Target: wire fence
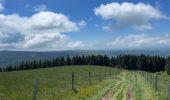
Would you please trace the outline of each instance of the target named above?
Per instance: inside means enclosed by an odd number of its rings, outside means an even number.
[[[37,78],[34,80],[34,87],[33,91],[32,100],[41,100],[45,94],[47,97],[47,95],[52,96],[47,98],[53,98],[53,95],[54,97],[59,99],[66,94],[67,94],[68,91],[72,91],[76,94],[77,94],[79,89],[82,88],[84,88],[88,86],[94,85],[110,77],[118,74],[119,72],[120,74],[120,70],[116,69],[118,70],[114,71],[116,70],[106,69],[100,72],[89,71],[82,73],[70,72],[70,73],[63,76],[59,77],[55,80],[51,79]]]
[[[170,85],[169,83],[168,90],[168,100],[170,100]]]
[[[162,76],[156,73],[157,74],[153,73],[152,73],[140,71],[141,72],[139,72],[142,77],[144,77],[145,81],[149,83],[152,88],[157,92],[165,94],[168,94],[166,95],[165,95],[167,99],[168,100],[170,100],[170,81],[167,79],[162,79],[164,78],[166,78]],[[167,76],[165,77],[167,78]]]

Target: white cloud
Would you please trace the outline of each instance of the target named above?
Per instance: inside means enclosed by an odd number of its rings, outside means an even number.
[[[23,33],[37,33],[46,32],[44,33],[53,32],[51,33],[60,32],[64,32],[77,31],[78,29],[78,28],[75,22],[70,21],[68,17],[62,14],[55,13],[53,12],[46,11],[42,11],[40,12],[35,14],[30,17],[22,17],[16,14],[8,15],[6,15],[0,14],[0,32],[9,33],[18,33],[16,32]]]
[[[132,3],[125,2],[120,4],[121,3],[114,2],[113,3],[107,4],[106,5],[102,4],[101,3],[100,7],[94,9],[95,15],[100,16],[105,20],[115,20],[116,22],[116,23],[115,27],[118,28],[132,27],[133,28],[142,30],[147,29],[152,29],[152,26],[150,22],[151,20],[168,19],[165,15],[162,14],[160,10],[155,7],[151,6],[153,5],[147,4],[141,3],[141,2],[136,4]]]
[[[81,20],[78,24],[79,26],[83,28],[84,27],[88,24],[83,20]]]
[[[45,11],[42,11],[38,13],[33,15],[30,19],[29,17],[28,23],[29,24],[27,24],[29,28],[33,29],[35,31],[41,31],[45,32],[43,31],[50,32],[64,32],[77,31],[78,29],[78,28],[75,22],[70,21],[68,17],[62,14],[55,13],[47,11],[43,12]]]
[[[112,29],[112,25],[110,24],[102,26],[103,29],[109,31],[113,30]]]
[[[86,46],[87,45],[80,41],[74,41],[76,42],[71,42],[68,44],[66,45],[70,48],[75,48],[73,49],[77,48],[81,48]]]
[[[40,5],[36,5],[34,8],[34,11],[39,12],[40,11],[44,11],[48,10],[48,7],[44,4],[38,4]]]
[[[0,0],[0,11],[3,11],[4,10],[3,1],[4,0]]]
[[[136,26],[133,27],[134,29],[142,31],[147,30],[153,29],[153,26],[150,24],[144,24],[146,25]]]
[[[48,11],[42,11],[35,14],[34,14],[30,17],[22,17],[17,14],[8,15],[0,14],[0,38],[0,48],[6,49],[5,48],[5,47],[8,48],[32,48],[49,47],[53,48],[58,46],[68,39],[69,38],[65,35],[60,33],[66,32],[70,32],[79,30],[79,29],[76,22],[70,21],[70,19],[66,16],[62,14]]]
[[[9,43],[15,43],[13,42],[17,43],[21,41],[23,41],[23,35],[18,33],[10,33],[8,34],[0,33],[0,43],[9,44],[7,43],[11,44]]]
[[[59,33],[43,33],[41,34],[36,34],[28,35],[26,36],[24,41],[20,44],[19,43],[18,47],[23,48],[37,48],[35,47],[42,48],[49,48],[47,47],[52,48],[56,48],[56,46],[60,46],[59,45],[64,43],[68,38],[67,36]]]
[[[166,35],[162,36],[151,36],[144,34],[139,34],[137,35],[133,35],[121,36],[117,37],[114,39],[112,39],[114,40],[106,45],[113,47],[114,48],[131,48],[140,47],[155,46],[167,45],[170,44],[170,36]]]
[[[4,8],[4,7],[0,2],[0,10],[1,12]]]

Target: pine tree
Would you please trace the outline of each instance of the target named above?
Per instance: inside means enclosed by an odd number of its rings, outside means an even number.
[[[60,60],[60,66],[64,66],[65,65],[65,61],[64,57],[61,57]]]
[[[0,72],[2,72],[2,68],[0,66]]]
[[[66,62],[67,65],[71,65],[71,59],[68,55],[67,57]]]

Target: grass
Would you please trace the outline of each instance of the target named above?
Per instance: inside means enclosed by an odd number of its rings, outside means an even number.
[[[168,81],[170,81],[170,80],[168,80],[169,76],[168,75],[162,79],[160,78],[159,78],[159,82],[158,82],[160,86],[158,86],[158,90],[156,91],[153,86],[152,87],[148,78],[148,81],[138,72],[125,71],[121,71],[121,72],[117,77],[121,78],[119,80],[113,79],[108,79],[113,81],[112,85],[114,86],[112,87],[111,87],[107,90],[112,92],[111,98],[114,100],[127,100],[127,95],[129,87],[130,88],[132,88],[132,99],[135,100],[166,100],[167,98],[167,92],[162,92],[167,90],[167,88],[163,88],[166,87],[166,83]],[[163,77],[161,73],[158,77],[159,77]],[[92,100],[99,100],[97,99],[89,99]],[[166,80],[166,82],[164,83],[163,82]],[[162,87],[163,85],[164,87]]]
[[[78,92],[79,90],[79,95],[82,96],[87,96],[95,93],[92,91],[96,91],[95,86],[92,86],[100,83],[105,85],[108,83],[107,82],[102,83],[101,80],[103,80],[107,77],[111,76],[117,73],[119,71],[116,69],[107,67],[86,65],[84,66],[67,66],[52,68],[39,69],[31,70],[16,71],[10,72],[6,72],[0,73],[0,100],[28,100],[32,99],[34,84],[34,80],[38,78],[39,80],[38,100],[55,100],[60,98],[63,99],[67,97],[67,95],[72,93],[71,86],[71,73],[75,71],[75,85]],[[92,81],[92,85],[89,84],[89,70],[91,73]],[[83,89],[86,88],[88,89]]]
[[[148,79],[150,80],[145,81],[151,86],[149,86],[153,91],[154,89],[154,93],[155,97],[156,97],[160,100],[165,100],[169,97],[167,97],[168,93],[168,85],[170,85],[170,79],[169,75],[165,74],[167,73],[160,72],[158,73],[147,73],[148,75]],[[155,78],[156,74],[158,78],[157,79],[157,92],[155,89],[156,86],[155,85],[156,81]],[[152,74],[152,80],[151,82],[151,77],[150,77]]]
[[[100,66],[85,65],[83,66],[67,66],[52,68],[39,69],[31,70],[20,71],[6,72],[0,73],[0,100],[31,100],[33,91],[34,81],[37,77],[39,80],[39,85],[38,96],[37,100],[101,100],[101,98],[111,93],[110,98],[114,100],[127,100],[127,94],[128,90],[132,88],[132,100],[167,100],[167,86],[170,80],[170,77],[166,74],[161,72],[156,74],[158,75],[158,90],[156,91],[154,87],[154,80],[150,81],[150,75],[152,74],[154,79],[155,73],[148,73],[148,81],[140,72],[134,71],[120,70],[113,68],[106,67]],[[71,72],[75,72],[75,83],[77,93],[71,90]],[[91,72],[92,78],[92,84],[89,83],[89,71]]]

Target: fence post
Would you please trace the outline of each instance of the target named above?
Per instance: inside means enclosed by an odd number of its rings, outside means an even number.
[[[170,85],[169,83],[168,90],[168,100],[170,100]]]
[[[72,89],[77,95],[78,91],[76,90],[75,83],[75,75],[73,71],[72,73]]]
[[[105,69],[105,78],[106,76],[106,67]]]
[[[74,78],[74,72],[72,72],[72,90],[74,90],[75,79]]]
[[[89,72],[89,85],[93,84],[92,83],[91,76],[91,72]]]
[[[150,79],[151,83],[151,87],[153,83],[152,80],[152,73],[151,76],[151,81]]]
[[[36,100],[36,99],[38,92],[38,86],[39,80],[37,79],[35,79],[34,84],[34,88],[32,100]]]
[[[147,82],[150,83],[148,82],[149,78],[149,73],[147,73]]]

